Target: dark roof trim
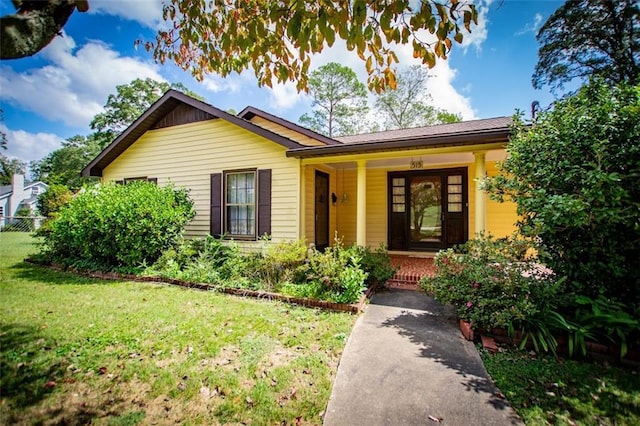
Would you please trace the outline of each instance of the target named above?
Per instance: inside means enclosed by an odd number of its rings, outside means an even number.
[[[289,150],[285,153],[288,157],[301,158],[307,158],[329,156],[333,155],[367,153],[413,149],[465,146],[469,145],[486,144],[500,142],[507,143],[511,132],[509,128],[505,128],[471,132],[469,133],[460,133],[440,134],[407,139],[393,140],[386,140],[374,142],[364,142],[344,144],[337,146],[307,147]]]
[[[240,117],[249,120],[255,116],[257,116],[280,125],[291,130],[317,140],[326,144],[327,145],[341,145],[342,143],[334,139],[328,137],[294,123],[251,106],[248,106],[237,115]]]
[[[248,121],[219,109],[176,90],[170,89],[125,130],[93,160],[81,171],[82,176],[102,176],[103,170],[147,131],[152,128],[159,120],[181,103],[201,110],[213,116],[224,120],[263,137],[289,149],[296,149],[304,146],[292,140],[267,130]]]

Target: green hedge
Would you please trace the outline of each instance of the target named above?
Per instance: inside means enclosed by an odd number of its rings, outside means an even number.
[[[51,225],[51,233],[45,236],[46,253],[54,261],[78,267],[103,270],[136,268],[145,263],[149,264],[155,262],[164,250],[173,245],[183,234],[186,223],[194,217],[195,212],[187,191],[169,186],[162,187],[146,182],[133,182],[126,185],[107,184],[84,188],[66,205],[60,210],[58,215]]]

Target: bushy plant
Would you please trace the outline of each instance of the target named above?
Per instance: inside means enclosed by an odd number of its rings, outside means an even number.
[[[283,292],[293,295],[331,301],[338,303],[353,303],[359,300],[366,288],[364,283],[367,275],[360,266],[361,257],[356,246],[345,248],[340,239],[336,238],[334,244],[323,251],[312,249],[306,261],[298,270],[298,279],[296,284],[290,284],[283,286]]]
[[[360,263],[361,268],[367,273],[367,277],[365,281],[367,287],[374,287],[384,285],[387,281],[393,277],[397,270],[391,263],[391,259],[387,253],[386,246],[382,244],[374,250],[367,246],[357,246],[357,251],[361,258]]]
[[[119,268],[129,269],[136,268],[144,263],[149,264],[155,262],[164,250],[170,247],[182,237],[185,225],[195,214],[193,203],[189,198],[187,191],[169,186],[160,187],[152,183],[139,181],[123,185],[107,184],[84,188],[65,206],[60,210],[58,215],[51,224],[51,232],[45,236],[45,249],[52,260],[66,264],[87,268],[109,270]]]
[[[232,241],[226,241],[209,236],[203,240],[188,241],[165,251],[155,264],[145,270],[145,274],[180,279],[185,281],[210,283],[219,288],[237,288],[280,292],[289,295],[332,301],[338,303],[352,303],[358,301],[365,290],[364,281],[367,275],[360,266],[360,250],[356,247],[345,248],[340,240],[336,240],[335,245],[323,251],[308,250],[303,241],[285,241],[273,243],[265,239],[261,252],[242,254],[238,246]]]
[[[494,199],[515,201],[521,219],[518,225],[523,235],[539,237],[544,249],[540,258],[558,274],[567,277],[567,292],[595,299],[602,295],[609,298],[628,301],[630,306],[640,304],[640,230],[638,219],[640,208],[640,142],[640,85],[631,86],[626,84],[612,86],[596,79],[573,95],[556,102],[549,111],[542,112],[529,127],[516,116],[513,136],[507,148],[509,155],[500,166],[500,173],[484,183]]]
[[[45,191],[38,195],[36,206],[40,215],[47,217],[54,217],[57,212],[64,206],[69,203],[73,196],[72,191],[64,185],[56,184],[52,184]]]
[[[264,246],[261,252],[251,256],[247,260],[247,266],[245,274],[248,278],[261,282],[265,290],[273,291],[277,291],[282,283],[287,282],[291,282],[295,280],[297,270],[303,263],[306,257],[307,251],[306,244],[302,240],[290,241],[283,241],[275,243],[270,242],[269,239],[264,239]]]
[[[433,277],[425,277],[421,282],[423,289],[440,301],[454,306],[460,318],[469,322],[477,329],[490,329],[498,327],[527,332],[538,332],[541,326],[550,324],[540,324],[538,320],[547,316],[555,309],[562,281],[558,279],[552,271],[524,255],[523,245],[524,241],[514,238],[496,239],[489,236],[481,236],[460,247],[439,252],[435,258],[435,273]],[[536,334],[530,337],[538,343]]]
[[[640,328],[640,321],[637,314],[632,307],[624,303],[601,296],[594,299],[584,296],[577,296],[573,299],[574,309],[569,330],[569,348],[570,354],[579,349],[583,355],[586,355],[586,339],[620,344],[620,357],[625,357],[630,341],[634,343],[639,340]]]

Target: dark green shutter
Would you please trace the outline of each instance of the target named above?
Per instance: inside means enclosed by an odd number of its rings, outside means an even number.
[[[262,170],[258,170],[258,217],[257,236],[259,237],[265,234],[271,234],[271,200],[272,176],[271,169],[266,169]]]
[[[222,234],[222,173],[211,174],[211,188],[210,211],[210,234],[215,237],[220,237]]]

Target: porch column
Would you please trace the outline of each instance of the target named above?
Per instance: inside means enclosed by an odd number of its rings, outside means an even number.
[[[362,246],[366,246],[366,160],[357,160],[357,200],[356,223],[357,224],[356,231],[356,244]]]
[[[485,230],[486,228],[486,201],[485,192],[480,187],[480,182],[486,175],[486,166],[485,162],[486,152],[474,152],[475,162],[475,232],[476,234]]]

